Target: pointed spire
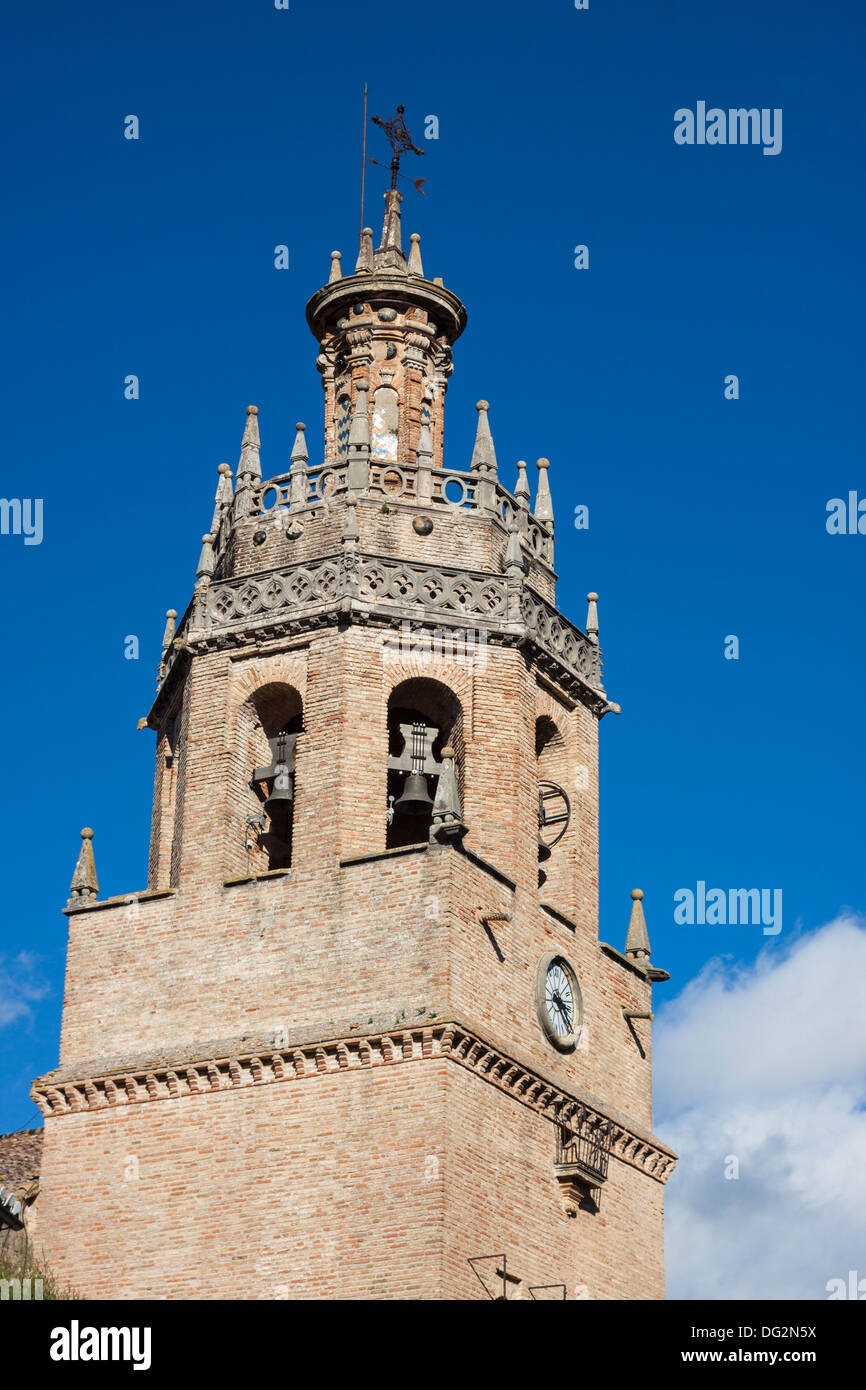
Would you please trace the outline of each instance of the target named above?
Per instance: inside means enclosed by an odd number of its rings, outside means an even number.
[[[553,525],[554,517],[548,477],[549,460],[541,457],[537,462],[537,467],[539,471],[538,485],[534,513],[536,519],[551,526]]]
[[[642,890],[636,888],[631,894],[633,902],[626,943],[625,954],[638,965],[648,964],[650,956],[650,946],[642,902],[644,895]]]
[[[304,422],[296,422],[296,435],[291,454],[291,463],[290,472],[291,488],[290,503],[294,506],[303,506],[307,500],[308,475],[307,468],[308,454],[304,432],[306,428]]]
[[[527,472],[527,466],[525,461],[521,460],[518,463],[518,476],[516,485],[514,495],[520,507],[524,510],[528,510],[530,495]]]
[[[466,827],[462,820],[462,815],[456,771],[454,750],[447,746],[442,753],[443,769],[439,775],[433,808],[430,838],[440,840],[458,839],[466,833]]]
[[[296,435],[291,453],[291,459],[292,469],[301,465],[306,465],[309,457],[306,445],[305,436],[305,431],[306,427],[304,422],[297,422],[295,427],[296,429]]]
[[[173,609],[169,609],[166,613],[166,622],[162,644],[162,649],[164,653],[169,649],[174,638],[176,627],[177,611]]]
[[[98,885],[92,843],[94,831],[90,828],[86,827],[81,830],[81,845],[76,866],[70,886],[70,896],[66,904],[67,909],[85,906],[94,901],[98,894]]]
[[[477,402],[476,407],[478,414],[477,431],[470,466],[472,471],[496,476],[497,462],[488,418],[489,404],[485,399]]]
[[[213,547],[214,536],[210,533],[206,533],[202,538],[202,547],[196,572],[197,578],[209,581],[214,572],[215,562]]]
[[[410,239],[411,246],[408,263],[408,274],[423,277],[423,269],[420,250],[420,235],[416,233],[412,233]]]
[[[329,283],[333,283],[342,279],[341,265],[341,253],[335,250],[331,254],[331,265],[329,277]]]
[[[405,271],[406,264],[401,245],[401,225],[400,206],[402,196],[397,188],[389,188],[384,195],[386,205],[381,242],[375,257],[377,266]]]
[[[373,232],[372,228],[366,227],[361,230],[359,252],[355,268],[355,273],[370,271],[374,269]]]
[[[210,531],[216,536],[224,512],[230,508],[233,500],[233,491],[231,477],[231,470],[228,464],[224,462],[219,465],[218,470],[219,478],[215,496],[215,506]]]
[[[369,478],[369,465],[371,438],[367,402],[369,383],[364,381],[357,384],[357,400],[348,438],[348,453],[347,486],[350,491],[362,491],[367,489]]]
[[[516,517],[512,515],[509,531],[509,537],[505,554],[505,567],[507,573],[511,573],[516,577],[524,574],[524,559],[520,539],[520,535]]]
[[[258,406],[249,405],[246,412],[247,419],[242,441],[240,457],[237,470],[237,480],[244,478],[255,482],[262,478],[260,459],[260,441],[258,421]]]

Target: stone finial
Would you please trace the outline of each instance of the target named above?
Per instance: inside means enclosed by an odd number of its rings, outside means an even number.
[[[227,463],[221,463],[218,468],[218,484],[216,489],[214,510],[210,530],[216,536],[223,515],[231,506],[234,497],[231,475],[231,469]]]
[[[366,227],[361,230],[359,252],[355,268],[355,273],[370,271],[374,269],[373,232],[372,228]]]
[[[514,578],[522,577],[524,573],[524,559],[517,518],[512,516],[509,528],[509,535],[504,560],[506,573]]]
[[[174,638],[176,627],[177,611],[170,608],[166,613],[166,622],[161,649],[165,652],[169,649]]]
[[[301,422],[296,422],[296,434],[291,454],[290,479],[290,501],[292,506],[303,506],[307,500],[307,471],[308,453],[305,438],[305,424]]]
[[[341,265],[341,253],[335,250],[331,254],[331,264],[329,278],[329,283],[333,283],[342,279]]]
[[[482,400],[477,403],[478,418],[476,436],[470,466],[473,472],[484,474],[496,478],[497,462],[488,418],[489,402]]]
[[[293,470],[296,465],[306,465],[309,457],[305,439],[305,431],[306,427],[304,422],[297,422],[295,427],[296,431],[296,435],[291,453],[291,461]]]
[[[368,381],[358,382],[357,389],[358,394],[348,439],[348,455],[347,486],[350,491],[365,491],[369,481],[369,464],[371,439],[367,400],[367,394],[370,388]]]
[[[376,266],[406,271],[406,264],[401,245],[401,224],[400,205],[402,201],[402,194],[396,188],[390,188],[385,191],[385,210],[381,243],[375,255]]]
[[[241,451],[237,471],[237,479],[248,479],[251,483],[260,480],[262,476],[260,460],[260,441],[258,421],[258,406],[249,405],[246,412],[247,416],[246,424],[242,440]]]
[[[633,902],[627,936],[625,951],[626,956],[638,965],[650,962],[650,946],[642,902],[644,895],[642,890],[636,888],[631,894]]]
[[[420,235],[414,232],[410,237],[411,247],[408,262],[408,274],[423,277],[423,269],[420,250]]]
[[[600,597],[596,592],[592,591],[587,594],[588,608],[586,627],[586,632],[587,636],[593,643],[597,644],[599,628],[598,625],[598,613],[597,604]]]
[[[525,461],[521,460],[518,463],[518,476],[515,488],[514,495],[521,509],[528,511],[529,506],[530,494],[527,472],[527,466]]]
[[[536,461],[539,473],[534,515],[537,520],[552,526],[554,519],[553,508],[548,477],[549,459],[541,458]]]
[[[463,823],[456,770],[454,749],[447,747],[442,752],[442,770],[439,774],[433,808],[430,839],[444,841],[462,837],[466,832],[466,827]]]
[[[81,845],[74,873],[70,886],[70,896],[66,904],[67,909],[85,906],[95,901],[98,894],[98,884],[92,843],[94,831],[90,828],[86,827],[81,830]]]
[[[196,572],[197,578],[209,581],[214,572],[215,562],[213,547],[214,535],[207,532],[202,538],[202,547]]]

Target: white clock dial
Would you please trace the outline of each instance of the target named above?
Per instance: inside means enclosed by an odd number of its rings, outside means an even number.
[[[545,982],[545,1005],[552,1028],[559,1037],[567,1037],[573,1033],[575,1024],[575,1002],[571,983],[566,973],[558,961],[552,961],[548,967]]]

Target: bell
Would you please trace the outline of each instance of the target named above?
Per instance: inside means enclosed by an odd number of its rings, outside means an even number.
[[[275,813],[279,814],[279,809],[284,806],[290,806],[293,800],[292,779],[287,769],[279,770],[274,780],[273,789],[264,804],[264,809],[270,818],[274,818]]]
[[[415,816],[424,815],[431,812],[433,804],[428,792],[426,779],[424,775],[413,771],[407,775],[402,794],[394,805],[394,810]]]
[[[538,860],[540,864],[551,858],[551,850],[539,836],[538,845]]]

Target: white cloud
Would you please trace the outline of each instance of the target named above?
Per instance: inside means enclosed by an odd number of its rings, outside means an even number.
[[[654,1044],[656,1130],[681,1156],[666,1193],[666,1251],[669,1298],[736,1299],[827,1299],[826,1282],[855,1270],[866,1279],[866,1204],[863,1199],[866,1165],[866,922],[848,915],[786,944],[775,938],[752,966],[743,968],[716,959],[660,1012]],[[739,1178],[724,1178],[729,1155],[739,1160]]]
[[[36,968],[39,958],[31,952],[20,952],[9,964],[0,956],[0,1029],[22,1018],[32,1019],[30,1004],[46,997],[50,991],[50,985],[38,972]]]

